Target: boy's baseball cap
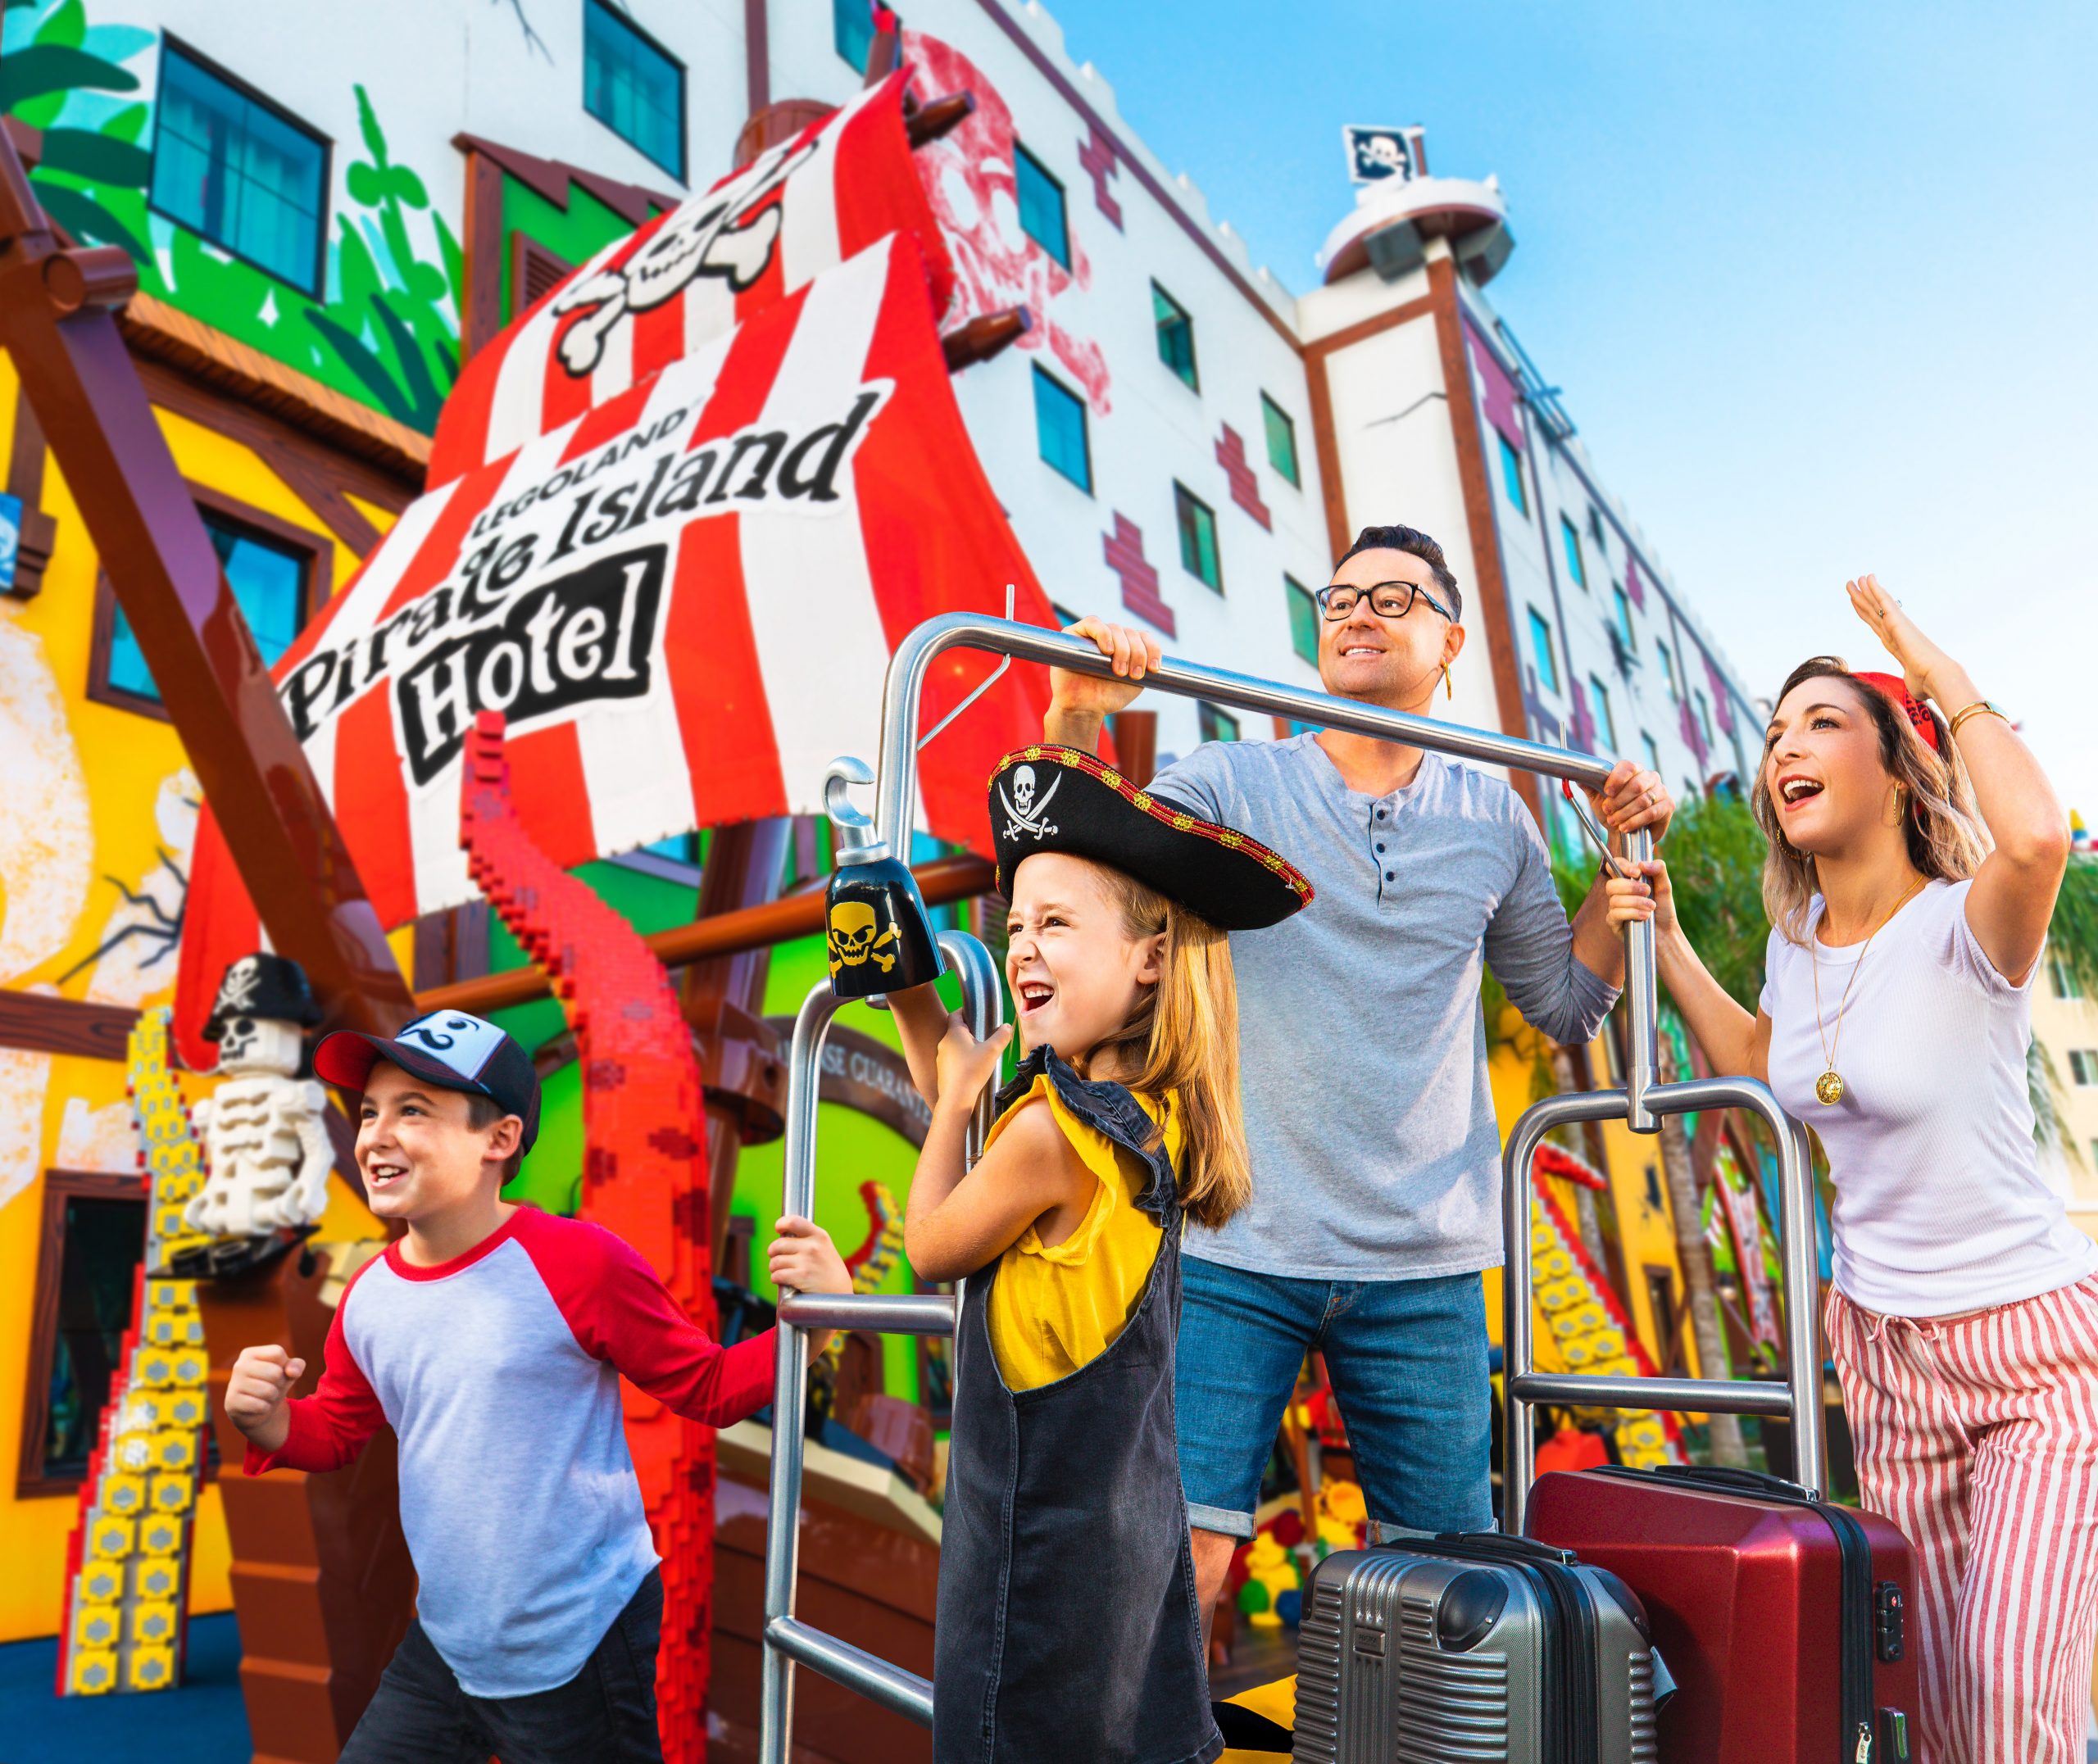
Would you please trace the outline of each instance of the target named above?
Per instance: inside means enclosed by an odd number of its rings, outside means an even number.
[[[345,1031],[325,1036],[316,1049],[313,1064],[316,1075],[329,1083],[361,1093],[374,1064],[384,1060],[441,1088],[486,1095],[524,1122],[520,1151],[529,1150],[536,1139],[539,1118],[539,1082],[533,1063],[518,1042],[497,1025],[464,1012],[447,1010],[428,1013],[407,1024],[392,1038]]]

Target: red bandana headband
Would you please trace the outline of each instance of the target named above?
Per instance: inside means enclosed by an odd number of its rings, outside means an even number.
[[[1935,721],[1923,703],[1910,695],[1901,678],[1885,673],[1861,671],[1852,674],[1852,678],[1874,688],[1905,714],[1918,736],[1934,753],[1939,750],[1939,739]]]

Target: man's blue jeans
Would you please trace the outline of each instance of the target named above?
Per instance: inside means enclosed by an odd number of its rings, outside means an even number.
[[[1251,1536],[1261,1477],[1305,1356],[1322,1352],[1343,1417],[1370,1518],[1384,1525],[1424,1533],[1487,1530],[1492,1526],[1489,1467],[1492,1394],[1482,1286],[1478,1275],[1360,1282],[1304,1280],[1244,1271],[1183,1255],[1183,1303],[1177,1346],[1176,1417],[1180,1467],[1192,1526],[1236,1537]]]

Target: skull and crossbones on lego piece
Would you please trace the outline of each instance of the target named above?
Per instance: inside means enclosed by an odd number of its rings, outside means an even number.
[[[847,900],[831,908],[829,918],[829,970],[833,976],[844,966],[859,967],[871,959],[886,973],[894,969],[897,956],[883,951],[901,940],[898,929],[893,923],[883,929],[874,908],[864,901]]]
[[[209,1260],[218,1272],[252,1260],[241,1246],[297,1232],[317,1221],[324,1210],[334,1152],[324,1125],[326,1096],[320,1083],[300,1075],[304,1063],[304,1030],[319,1023],[320,1014],[302,969],[285,958],[260,953],[234,962],[225,976],[202,1034],[219,1048],[217,1090],[192,1109],[192,1123],[204,1144],[206,1183],[185,1208],[184,1224],[215,1239]]]
[[[1015,840],[1024,834],[1038,840],[1056,835],[1059,828],[1045,821],[1047,805],[1063,781],[1060,773],[1037,799],[1037,778],[1032,765],[1022,764],[1014,769],[1010,792],[1002,783],[998,791],[1008,817],[1006,837]]]
[[[779,203],[759,208],[818,148],[814,141],[791,152],[766,156],[721,188],[680,205],[626,261],[583,279],[554,297],[551,315],[584,314],[561,333],[556,352],[570,374],[580,379],[595,371],[603,357],[610,334],[620,322],[671,301],[703,274],[724,278],[733,292],[740,293],[757,281],[771,261],[782,224]]]

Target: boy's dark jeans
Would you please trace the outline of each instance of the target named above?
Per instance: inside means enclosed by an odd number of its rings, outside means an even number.
[[[654,1681],[663,1601],[660,1571],[652,1571],[606,1632],[576,1677],[553,1689],[514,1698],[479,1698],[463,1691],[417,1621],[412,1621],[341,1757],[338,1764],[486,1764],[493,1753],[506,1764],[661,1764]]]

